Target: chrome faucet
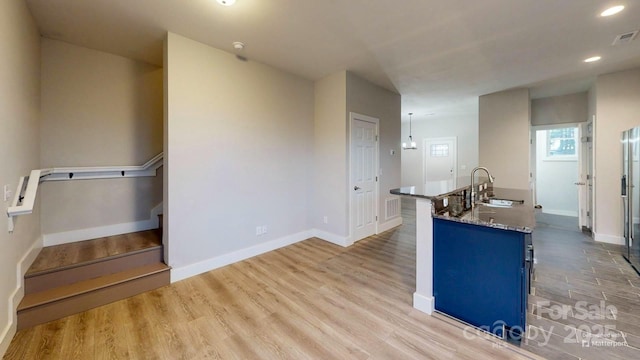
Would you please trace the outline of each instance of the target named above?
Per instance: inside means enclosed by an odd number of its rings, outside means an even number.
[[[480,170],[484,170],[487,173],[488,179],[490,183],[494,183],[495,178],[494,178],[486,167],[476,167],[472,170],[471,175],[471,197],[470,201],[471,203],[471,207],[474,207],[476,195],[475,182],[475,175],[476,171]]]

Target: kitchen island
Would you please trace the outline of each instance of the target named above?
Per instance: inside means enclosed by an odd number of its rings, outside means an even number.
[[[475,188],[478,201],[471,203],[470,186],[465,186],[448,193],[435,195],[422,193],[420,188],[410,187],[391,190],[392,194],[416,198],[416,291],[414,295],[414,307],[429,314],[436,310],[497,335],[518,338],[525,329],[526,306],[533,253],[531,234],[535,221],[530,191],[495,188],[484,182]]]

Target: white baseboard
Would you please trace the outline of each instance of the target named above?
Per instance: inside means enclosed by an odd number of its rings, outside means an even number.
[[[317,229],[312,229],[311,232],[312,236],[323,240],[340,246],[345,247],[351,246],[354,242],[349,238],[351,237],[346,237],[338,235]]]
[[[171,283],[175,282],[197,275],[240,261],[271,251],[302,241],[310,238],[312,235],[310,231],[304,231],[298,233],[243,249],[230,253],[196,263],[177,268],[171,269]]]
[[[401,218],[400,216],[378,225],[378,233],[381,233],[390,230],[403,224],[402,216]]]
[[[109,225],[105,226],[54,233],[47,234],[43,234],[43,246],[50,246],[81,241],[134,232],[154,229],[159,227],[158,219],[158,215],[162,213],[163,209],[163,204],[161,203],[150,210],[150,219],[133,222]]]
[[[604,234],[598,233],[593,233],[593,237],[595,241],[619,245],[624,245],[625,241],[624,237],[613,235]]]
[[[433,296],[429,297],[419,294],[416,291],[413,296],[413,307],[418,310],[430,315],[432,314],[435,308],[435,299]]]
[[[541,212],[548,214],[565,216],[574,217],[578,217],[578,212],[576,211],[565,210],[547,209],[543,208]]]
[[[31,265],[39,253],[42,246],[42,238],[37,238],[32,244],[25,254],[18,262],[16,266],[16,273],[17,277],[16,282],[16,287],[10,295],[8,299],[8,305],[9,321],[5,328],[0,333],[0,356],[3,356],[8,348],[16,332],[17,326],[17,308],[24,295],[24,276]]]

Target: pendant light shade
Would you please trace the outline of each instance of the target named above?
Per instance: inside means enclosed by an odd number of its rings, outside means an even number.
[[[402,143],[402,147],[404,150],[417,149],[417,145],[415,141],[413,140],[412,135],[412,127],[411,129],[412,123],[412,117],[413,113],[409,113],[410,119],[410,128],[408,140],[410,140],[408,142],[404,142]]]

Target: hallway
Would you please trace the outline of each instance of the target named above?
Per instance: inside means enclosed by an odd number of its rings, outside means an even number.
[[[640,359],[640,277],[621,255],[622,246],[595,242],[587,235],[577,230],[570,218],[543,214],[539,214],[533,237],[536,261],[535,273],[529,298],[528,328],[528,339],[523,341],[522,347],[540,355],[553,359]]]

